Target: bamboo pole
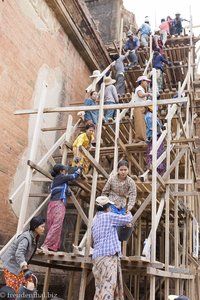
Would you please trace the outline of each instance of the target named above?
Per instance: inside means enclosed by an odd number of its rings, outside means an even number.
[[[157,70],[153,69],[153,116],[152,127],[154,130],[153,129],[152,148],[152,167],[153,165],[152,174],[152,200],[151,217],[151,221],[152,225],[151,226],[152,230],[151,239],[151,252],[150,259],[151,263],[155,262],[156,258],[156,217],[157,203],[156,205],[157,197],[157,165],[156,167],[157,155],[156,145],[157,139],[157,88],[156,71]],[[155,276],[151,274],[150,279],[150,298],[151,300],[155,300]]]
[[[48,108],[44,108],[43,114],[44,113],[54,113],[69,112],[90,111],[94,111],[99,109],[100,108],[99,104],[94,106],[74,106],[62,107]],[[133,102],[120,104],[104,105],[103,109],[105,110],[116,109],[128,109],[136,107],[144,107],[154,104],[150,101],[146,102],[146,101],[135,102],[131,101]],[[158,100],[156,105],[169,105],[174,104],[187,102],[187,97],[181,97],[183,98],[170,99],[172,98],[166,99]],[[13,114],[17,115],[36,114],[37,114],[38,110],[36,109],[25,109],[23,110],[18,110]]]
[[[120,33],[120,40],[119,51],[119,55],[123,54],[122,53],[123,41],[123,23],[124,25],[123,19],[124,21],[123,16],[121,20]]]
[[[93,174],[92,187],[90,200],[90,204],[88,222],[87,232],[86,247],[85,256],[87,257],[89,254],[91,243],[91,228],[94,214],[95,200],[96,196],[97,176],[98,174],[96,169],[95,168]],[[100,104],[99,115],[97,131],[96,149],[95,154],[95,159],[99,164],[100,154],[100,149],[101,139],[102,127],[103,113],[104,93],[105,89],[105,85],[103,82],[101,86],[100,100]],[[87,270],[85,266],[83,267],[81,278],[81,284],[79,294],[79,300],[84,300],[85,290],[86,284]]]
[[[49,71],[49,69],[45,70],[44,78],[40,89],[36,94],[35,96],[36,100],[39,104],[37,117],[36,119],[35,128],[33,136],[31,150],[30,148],[29,160],[34,161],[35,161],[38,147],[40,134],[41,126],[43,118],[43,112],[45,105],[48,84],[47,86],[47,79]],[[32,168],[28,165],[27,164],[27,168],[25,180],[25,184],[22,199],[19,218],[18,222],[17,233],[18,235],[22,232],[26,217],[27,211],[28,202],[31,185],[32,173]]]
[[[166,202],[165,211],[165,271],[169,271],[169,257],[170,253],[169,242],[169,232],[170,228],[169,223],[169,216],[170,208],[169,203],[170,187],[168,184],[166,188],[165,198]],[[169,119],[167,125],[167,149],[166,164],[166,168],[168,171],[170,164],[170,152],[171,132],[171,119]],[[166,278],[165,281],[165,292],[164,294],[165,300],[168,300],[169,290],[169,278]],[[168,173],[167,180],[171,179],[170,178],[170,173]]]
[[[37,164],[38,166],[42,167],[47,161],[59,146],[64,142],[66,133],[64,133],[52,146],[47,152],[40,160]],[[25,180],[21,182],[21,183],[11,196],[9,198],[10,202],[12,202],[13,203],[15,199],[18,194],[22,189],[24,187],[25,181]],[[80,123],[80,118],[74,126],[71,132],[71,136],[74,133]],[[34,176],[35,172],[33,169],[33,174]]]
[[[179,241],[179,235],[178,216],[178,198],[175,198],[174,209],[174,238],[175,236],[174,244],[175,262],[175,267],[177,267],[178,269],[179,263],[179,247],[178,249]],[[179,295],[179,281],[177,278],[175,281],[175,294]],[[179,163],[178,163],[175,169],[175,179],[178,180],[179,176]],[[178,122],[176,123],[177,129],[177,133],[176,138],[179,139],[180,137],[180,123]],[[179,190],[179,185],[177,184],[175,184],[175,192],[178,192]],[[180,154],[179,153],[179,149],[176,150],[176,155]],[[179,109],[180,111],[180,108]]]

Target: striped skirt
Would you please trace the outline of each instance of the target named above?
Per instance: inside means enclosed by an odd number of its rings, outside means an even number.
[[[102,257],[95,259],[95,260],[92,271],[95,279],[95,286],[96,290],[95,293],[94,300],[124,300],[123,288],[122,275],[120,258],[117,256],[104,256],[106,257]]]

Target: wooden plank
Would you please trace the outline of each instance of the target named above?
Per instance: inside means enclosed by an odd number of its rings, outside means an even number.
[[[123,151],[127,157],[129,161],[133,161],[132,162],[138,170],[142,173],[144,173],[144,171],[136,160],[127,150],[125,146],[121,140],[118,141],[120,147]]]
[[[165,271],[150,267],[147,267],[147,274],[152,275],[158,276],[160,277],[171,278],[184,279],[188,279],[190,280],[195,278],[195,276],[193,275],[189,275],[188,273],[188,275],[184,273],[176,273],[168,271]]]
[[[37,165],[33,162],[30,160],[28,160],[27,163],[30,167],[36,170],[43,175],[52,180],[53,178],[50,173],[44,170],[44,169]]]
[[[107,179],[108,179],[109,175],[108,174],[98,162],[97,164],[97,162],[92,156],[84,147],[80,146],[79,148],[81,153],[83,153],[87,158],[95,169]],[[96,152],[96,149],[95,150]]]
[[[189,179],[170,179],[166,181],[165,184],[181,184],[188,185],[193,184],[193,180]]]
[[[77,210],[85,224],[88,225],[88,219],[79,203],[74,194],[72,190],[69,188],[69,190],[71,193],[71,198]]]
[[[129,300],[134,300],[135,299],[132,295],[126,284],[124,280],[123,281],[123,285],[125,294],[128,299]]]
[[[185,197],[188,196],[186,197],[191,196],[199,196],[200,193],[196,191],[184,191],[186,192],[182,191],[184,192],[172,192],[173,197]]]

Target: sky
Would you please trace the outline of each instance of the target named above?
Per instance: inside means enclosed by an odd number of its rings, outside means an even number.
[[[190,5],[191,7],[191,13],[193,21],[193,25],[200,25],[199,0],[169,0],[165,1],[157,0],[143,0],[142,2],[134,0],[123,0],[125,8],[131,11],[135,14],[138,26],[140,26],[144,20],[144,16],[149,16],[152,29],[159,26],[161,18],[165,18],[169,15],[173,18],[175,17],[175,13],[179,12],[183,18],[190,20]],[[200,35],[200,27],[197,29],[195,29],[195,35]],[[188,25],[185,21],[182,25]]]

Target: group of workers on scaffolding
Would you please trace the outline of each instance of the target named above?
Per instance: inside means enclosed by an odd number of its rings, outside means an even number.
[[[100,195],[96,199],[96,214],[92,224],[93,270],[96,289],[94,299],[124,299],[122,275],[120,262],[121,250],[118,228],[123,227],[132,228],[132,216],[131,211],[135,203],[137,194],[135,181],[129,176],[129,162],[123,159],[118,162],[117,174],[111,174]],[[51,197],[47,208],[47,235],[40,249],[45,253],[59,251],[61,235],[68,195],[68,182],[88,174],[90,166],[89,161],[80,151],[80,145],[89,150],[95,146],[95,131],[98,123],[99,111],[86,111],[84,116],[85,124],[85,132],[79,134],[73,143],[74,158],[72,164],[74,168],[72,173],[68,174],[68,167],[62,164],[56,164],[52,171]],[[30,222],[30,229],[24,232],[15,239],[1,257],[3,264],[6,286],[0,290],[4,295],[4,300],[8,294],[10,299],[29,297],[34,298],[37,282],[34,275],[29,269],[29,263],[38,247],[38,241],[45,229],[45,220],[40,216],[35,216]],[[129,31],[127,35],[128,38],[124,46],[125,54],[116,56],[112,65],[115,67],[116,80],[107,75],[103,80],[105,85],[104,104],[111,105],[119,102],[119,97],[125,93],[125,83],[124,74],[126,70],[138,64],[137,50],[140,45],[139,38]],[[182,19],[178,12],[174,20],[169,17],[162,19],[160,25],[153,38],[153,56],[152,65],[157,71],[157,95],[159,99],[159,91],[163,89],[163,64],[172,65],[162,54],[169,34],[182,34]],[[146,107],[135,107],[134,112],[135,143],[147,143],[146,157],[147,169],[151,169],[152,159],[151,153],[152,147],[152,105]],[[150,91],[151,81],[150,77],[142,75],[138,77],[134,97],[135,103],[153,98]],[[148,17],[146,17],[144,22],[138,30],[143,48],[148,46],[151,29]],[[84,103],[85,107],[97,105],[98,97],[98,92],[94,89]],[[103,122],[113,123],[115,118],[115,109],[104,110],[104,117]],[[163,161],[156,169],[161,176],[167,169]],[[157,133],[159,138],[162,131],[163,124],[157,118]],[[185,300],[190,299],[185,296],[176,296],[170,295],[169,299]],[[157,152],[157,158],[164,152],[164,145],[162,142]],[[90,77],[95,79],[102,74],[96,69]],[[131,63],[124,67],[124,61],[128,58]],[[75,250],[84,250],[80,247],[74,246]]]

